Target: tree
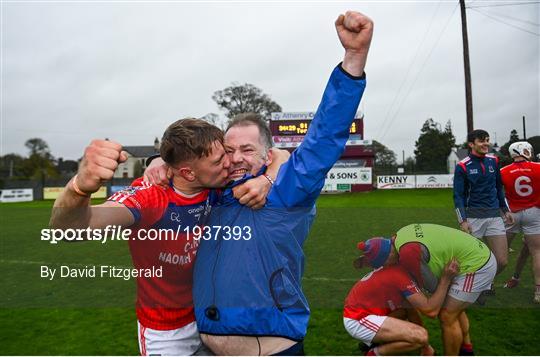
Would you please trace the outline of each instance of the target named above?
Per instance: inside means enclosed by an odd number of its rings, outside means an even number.
[[[502,145],[500,149],[500,153],[504,156],[509,157],[509,152],[508,150],[510,145],[515,142],[520,141],[519,134],[518,136],[517,130],[513,129],[510,133],[509,141]]]
[[[25,158],[17,154],[11,153],[0,157],[0,177],[6,177],[15,178],[23,176],[22,168]]]
[[[539,154],[540,154],[540,136],[532,136],[534,137],[530,137],[526,140],[533,146],[534,154],[535,156]]]
[[[431,171],[446,172],[447,168],[447,158],[455,144],[455,138],[453,134],[450,121],[448,121],[443,131],[439,123],[430,118],[423,124],[419,138],[415,143],[415,150],[416,168],[421,171]]]
[[[51,177],[55,178],[58,177],[58,172],[55,165],[55,161],[46,142],[39,138],[33,138],[26,141],[25,145],[29,150],[29,157],[25,159],[22,165],[22,171],[26,177],[37,179],[43,179],[46,177]]]
[[[375,162],[374,164],[375,168],[392,168],[397,166],[397,157],[395,153],[390,149],[381,143],[375,140],[373,140],[372,144],[375,155]]]
[[[202,119],[213,125],[214,125],[223,130],[225,129],[225,121],[216,114],[214,113],[208,113],[202,117]]]
[[[523,141],[519,137],[517,130],[513,129],[510,133],[509,141],[502,145],[498,154],[500,161],[500,166],[502,167],[507,165],[513,162],[513,160],[509,152],[509,146],[513,143],[519,141]],[[533,146],[534,153],[538,153],[540,149],[540,136],[529,137],[527,141]]]
[[[238,114],[251,112],[258,113],[268,120],[272,112],[281,112],[282,108],[260,89],[253,85],[246,83],[242,85],[235,82],[233,82],[231,86],[224,89],[214,92],[212,98],[217,104],[219,108],[225,111],[225,114],[229,119]]]
[[[30,156],[34,155],[38,155],[44,158],[52,159],[52,155],[50,154],[50,150],[47,143],[42,139],[38,138],[32,138],[30,139],[29,139],[25,142],[25,146],[30,150]]]
[[[405,160],[404,169],[409,172],[414,172],[415,164],[415,160],[414,158],[409,156]]]

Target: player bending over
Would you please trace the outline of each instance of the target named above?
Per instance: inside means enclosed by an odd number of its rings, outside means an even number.
[[[391,249],[387,259],[394,264],[398,263],[410,273],[420,288],[424,288],[430,292],[435,292],[438,280],[442,278],[445,266],[452,258],[456,258],[460,265],[460,274],[455,277],[449,290],[439,316],[442,332],[444,351],[444,355],[472,354],[472,345],[469,334],[469,324],[465,311],[468,306],[476,301],[482,291],[489,289],[494,279],[497,269],[497,263],[494,255],[484,243],[469,234],[456,229],[434,224],[411,224],[400,229],[391,239]]]
[[[388,259],[391,249],[392,241],[388,239],[372,239],[359,243],[358,248],[365,254],[355,261],[355,267],[371,266],[376,269],[366,275],[354,285],[346,299],[344,311],[344,325],[349,334],[369,346],[377,344],[368,351],[367,355],[395,355],[421,349],[421,355],[434,355],[434,350],[429,344],[427,331],[422,325],[422,321],[415,309],[429,317],[434,318],[438,315],[447,293],[450,284],[459,271],[459,264],[454,258],[445,266],[435,292],[429,298],[424,295],[403,267],[396,265],[397,255],[393,259]],[[414,309],[408,309],[410,322],[395,317],[406,307],[407,301]]]

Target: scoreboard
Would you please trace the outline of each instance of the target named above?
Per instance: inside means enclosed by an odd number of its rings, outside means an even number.
[[[329,191],[336,191],[336,187],[341,188],[345,187],[353,191],[363,191],[371,189],[371,171],[374,161],[374,154],[371,140],[365,140],[364,135],[363,114],[358,113],[352,123],[349,130],[349,138],[346,144],[346,148],[338,162],[327,176],[326,185]],[[274,145],[278,148],[286,149],[292,151],[301,144],[310,127],[315,113],[313,112],[287,112],[283,113],[272,113],[271,119],[269,125]],[[353,179],[353,176],[363,178],[363,180],[357,179]],[[339,180],[340,177],[349,177],[343,180]]]
[[[306,120],[288,120],[272,121],[271,126],[271,131],[277,136],[295,136],[299,135],[302,136],[306,134],[312,119],[308,119]],[[363,122],[362,119],[354,119],[354,120],[350,128],[350,135],[359,135],[363,130],[362,126]]]
[[[300,145],[310,126],[315,113],[313,112],[297,112],[293,113],[272,113],[272,118],[270,121],[270,128],[275,146],[279,148],[295,148]],[[371,145],[371,142],[363,140],[363,116],[358,115],[351,123],[349,140],[347,142],[347,146],[356,145]]]

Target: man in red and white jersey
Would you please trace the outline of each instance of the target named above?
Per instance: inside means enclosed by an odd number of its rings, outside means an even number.
[[[533,150],[531,145],[526,141],[512,143],[509,148],[509,152],[513,159],[513,163],[501,169],[501,175],[507,201],[515,219],[515,223],[507,228],[507,236],[510,243],[518,232],[524,232],[524,243],[517,261],[515,271],[511,279],[504,286],[512,288],[518,285],[521,272],[529,253],[533,256],[533,268],[536,288],[533,302],[540,303],[540,163],[530,161],[533,157]]]
[[[228,182],[229,157],[224,151],[222,130],[199,119],[182,119],[170,125],[164,133],[159,154],[171,166],[172,178],[168,186],[164,187],[147,184],[140,179],[134,181],[132,186],[112,195],[106,203],[90,206],[90,194],[98,190],[103,183],[111,179],[119,163],[125,161],[127,157],[120,144],[104,140],[95,140],[87,147],[77,175],[67,184],[65,189],[55,202],[50,223],[53,228],[82,228],[101,229],[114,225],[133,230],[128,243],[135,269],[154,273],[137,277],[137,296],[136,309],[138,322],[140,351],[142,355],[192,355],[202,346],[195,322],[192,298],[192,272],[199,241],[194,239],[193,228],[204,224],[204,217],[208,214],[212,196],[216,193],[207,189],[222,187]],[[246,190],[251,206],[259,203],[252,199],[260,189],[252,185],[252,190]],[[262,176],[257,184],[269,188],[268,180]],[[270,176],[278,172],[270,169]]]
[[[443,303],[452,280],[459,272],[459,264],[454,258],[444,267],[444,271],[432,296],[428,298],[420,290],[415,282],[403,267],[396,265],[396,261],[388,259],[391,248],[391,241],[383,239],[371,239],[365,242],[360,242],[357,247],[365,254],[355,261],[355,268],[361,268],[367,266],[375,268],[354,285],[346,298],[343,315],[344,326],[349,334],[371,348],[366,355],[395,355],[420,349],[422,355],[433,355],[434,349],[429,345],[428,332],[423,326],[422,320],[416,310],[432,318],[437,317]]]

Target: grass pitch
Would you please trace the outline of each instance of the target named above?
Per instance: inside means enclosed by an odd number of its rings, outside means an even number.
[[[0,204],[1,289],[0,294],[0,355],[137,355],[138,351],[134,308],[135,282],[116,279],[55,279],[51,281],[40,278],[40,265],[75,265],[80,266],[105,264],[130,267],[131,263],[126,242],[110,242],[103,244],[96,242],[50,244],[40,240],[40,231],[47,227],[52,202]],[[352,269],[352,261],[356,256],[356,242],[375,236],[388,236],[404,225],[415,222],[435,223],[456,227],[450,190],[394,190],[341,195],[322,196],[318,202],[318,216],[305,246],[306,268],[303,285],[312,309],[312,315],[305,343],[306,353],[314,355],[360,355],[356,342],[345,331],[342,324],[342,308],[344,299],[351,287],[364,273]],[[540,355],[540,346],[536,339],[540,328],[540,306],[532,304],[534,286],[529,261],[522,276],[520,286],[512,290],[502,288],[504,281],[511,275],[521,242],[515,239],[508,268],[496,279],[497,294],[482,308],[475,306],[468,310],[475,353],[485,355]],[[438,354],[442,353],[438,321],[425,318],[431,341]]]

